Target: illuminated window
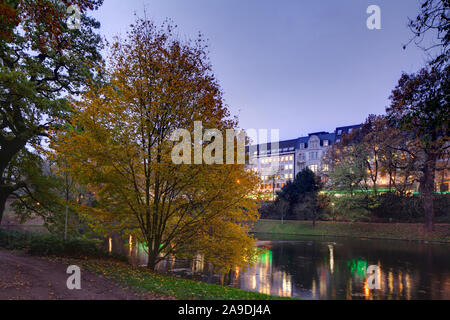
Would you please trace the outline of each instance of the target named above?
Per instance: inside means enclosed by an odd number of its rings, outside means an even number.
[[[323,142],[323,146],[328,146],[329,145],[329,141],[328,140],[324,140]]]
[[[314,172],[318,172],[318,165],[316,164],[312,165],[311,166],[310,164],[309,169]]]

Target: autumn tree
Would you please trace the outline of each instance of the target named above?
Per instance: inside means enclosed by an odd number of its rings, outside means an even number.
[[[21,190],[12,192],[11,197],[16,200],[10,204],[22,224],[29,219],[38,217],[42,219],[44,227],[53,234],[60,235],[65,238],[68,236],[78,235],[80,230],[86,231],[88,229],[86,225],[74,209],[71,203],[77,201],[85,196],[85,188],[74,181],[67,170],[63,170],[55,161],[50,159],[36,151],[30,152],[24,147],[13,160],[5,173],[8,178],[13,176],[26,177],[26,184]]]
[[[60,131],[51,145],[67,162],[71,174],[95,193],[97,203],[95,207],[84,205],[78,206],[97,231],[106,235],[115,232],[125,235],[133,235],[137,241],[146,244],[148,252],[148,267],[154,269],[157,263],[169,255],[182,256],[204,255],[206,260],[219,268],[228,269],[232,266],[241,266],[251,261],[253,240],[248,234],[251,223],[257,219],[257,202],[249,197],[259,183],[257,177],[244,170],[243,164],[221,164],[223,143],[219,134],[237,127],[236,121],[231,119],[206,54],[206,48],[201,36],[195,41],[180,41],[174,34],[174,27],[168,22],[159,27],[144,19],[138,19],[125,40],[116,40],[110,47],[111,54],[106,71],[107,85],[100,87],[94,86],[73,104],[75,114],[67,131]],[[211,164],[196,163],[197,151],[210,155],[214,160]],[[202,125],[200,142],[195,133],[195,121],[201,121]],[[205,128],[217,128],[216,135],[208,138]],[[177,149],[180,137],[186,148]],[[173,136],[180,128],[182,133],[178,138]],[[233,147],[233,157],[237,152],[237,147]]]
[[[333,144],[327,151],[324,158],[324,162],[328,165],[329,169],[328,175],[327,188],[334,190],[349,192],[351,196],[357,190],[370,190],[369,180],[368,159],[370,159],[369,151],[362,142],[362,135],[359,130],[354,130],[352,133],[343,135],[340,142]]]
[[[20,196],[26,191],[36,191],[29,187],[29,177],[16,175],[27,172],[25,166],[30,165],[24,159],[30,159],[29,152],[41,146],[42,139],[48,136],[48,128],[57,121],[61,122],[69,116],[70,110],[66,96],[79,94],[88,80],[93,79],[95,66],[100,59],[100,38],[94,31],[100,24],[86,15],[87,11],[101,6],[102,0],[76,0],[72,1],[34,0],[10,0],[0,2],[0,150],[0,222],[8,198],[12,195]],[[81,14],[78,28],[69,28],[67,22],[71,14],[67,11],[70,4],[77,5]]]
[[[450,33],[450,0],[422,0],[421,5],[420,12],[415,18],[409,19],[409,26],[414,35],[410,42],[412,41],[427,52],[431,52],[431,64],[436,66],[448,64],[449,55]],[[433,40],[429,41],[430,38],[434,38]]]
[[[419,189],[423,202],[425,218],[425,226],[427,231],[432,231],[434,215],[433,199],[435,190],[435,178],[438,161],[448,159],[449,139],[449,66],[442,70],[435,68],[425,68],[414,74],[403,74],[391,96],[391,105],[387,110],[387,117],[391,125],[403,131],[408,138],[407,144],[401,147],[392,147],[415,159],[416,170],[420,171],[419,179],[420,183]]]

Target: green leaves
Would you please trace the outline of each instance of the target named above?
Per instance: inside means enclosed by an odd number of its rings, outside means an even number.
[[[0,147],[2,151],[0,155],[0,219],[1,222],[3,202],[13,191],[26,190],[18,182],[25,185],[33,183],[33,187],[28,186],[27,192],[31,193],[45,187],[44,183],[37,186],[37,174],[29,175],[25,167],[30,165],[30,171],[38,172],[32,168],[42,164],[39,160],[34,164],[27,162],[19,163],[26,158],[17,153],[27,154],[26,145],[29,149],[41,147],[41,140],[49,135],[49,126],[63,123],[70,114],[66,96],[81,92],[88,83],[97,79],[93,69],[101,62],[100,50],[101,38],[93,31],[100,26],[94,19],[82,16],[81,31],[71,31],[64,27],[66,18],[68,1],[33,1],[16,1],[0,4],[0,24],[6,23],[11,27],[0,35]],[[83,12],[100,4],[103,1],[76,0]],[[15,175],[8,174],[16,171]]]

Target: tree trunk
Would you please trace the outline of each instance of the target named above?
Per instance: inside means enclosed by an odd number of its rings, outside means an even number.
[[[154,254],[150,254],[148,255],[147,268],[148,268],[153,271],[155,270],[156,266],[156,256]]]
[[[149,252],[147,266],[147,268],[153,271],[155,270],[157,262],[157,254],[153,252]]]
[[[433,201],[434,197],[435,171],[436,159],[434,155],[428,155],[425,165],[423,169],[423,175],[420,188],[423,206],[424,210],[425,222],[425,231],[429,232],[433,231],[434,210],[434,206]]]

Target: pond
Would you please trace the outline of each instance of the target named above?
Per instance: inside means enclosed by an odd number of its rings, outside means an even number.
[[[158,266],[159,271],[182,277],[220,284],[251,291],[255,291],[272,295],[310,299],[450,299],[450,245],[396,240],[372,240],[360,238],[328,237],[287,237],[275,239],[268,235],[255,235],[258,239],[257,246],[263,250],[254,265],[247,270],[234,270],[226,275],[214,274],[211,267],[203,261],[200,256],[190,261],[171,259],[161,262]],[[142,246],[133,246],[128,253],[133,264],[146,265],[146,254]],[[368,270],[369,266],[376,269],[372,277]]]

